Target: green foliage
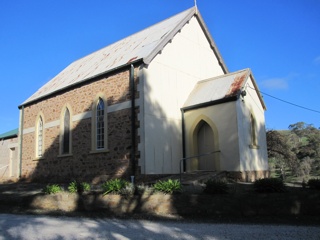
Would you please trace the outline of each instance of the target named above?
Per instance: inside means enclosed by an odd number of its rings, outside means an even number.
[[[205,184],[204,193],[211,194],[223,194],[228,193],[229,188],[226,181],[225,180],[217,179],[209,179]]]
[[[68,191],[72,193],[84,193],[82,192],[90,191],[90,184],[86,182],[82,182],[80,183],[74,180],[75,181],[70,182],[69,186],[68,187]]]
[[[263,193],[268,193],[281,192],[285,192],[285,186],[283,180],[279,178],[266,178],[264,179],[260,179],[255,181],[254,184],[254,189],[256,192]]]
[[[91,187],[89,183],[85,182],[81,182],[79,185],[79,188],[81,192],[85,192],[90,191]]]
[[[120,194],[122,190],[128,186],[129,184],[129,182],[122,179],[111,179],[113,180],[106,181],[106,182],[102,184],[103,194],[104,195],[112,193],[115,193]]]
[[[310,187],[308,188],[320,190],[320,179],[309,179],[308,183],[306,184]]]
[[[155,191],[164,192],[162,193],[170,194],[180,192],[182,191],[182,186],[180,182],[181,181],[169,179],[166,181],[159,181],[154,184],[153,187]]]
[[[289,168],[291,177],[297,179],[294,181],[299,181],[303,178],[307,179],[311,176],[319,176],[317,173],[319,164],[316,163],[320,160],[320,130],[313,125],[302,122],[298,122],[289,126],[289,130],[285,131],[279,131],[271,130],[267,131],[267,143],[269,159],[274,159],[275,169],[282,169]]]
[[[135,187],[132,183],[128,183],[126,186],[119,191],[119,194],[128,196],[136,194],[135,193]]]
[[[44,187],[42,191],[46,194],[54,194],[59,192],[63,190],[62,189],[58,184],[48,184],[48,185]]]
[[[72,193],[77,193],[78,191],[78,185],[76,181],[72,181],[72,183],[71,181],[68,187],[68,191]]]

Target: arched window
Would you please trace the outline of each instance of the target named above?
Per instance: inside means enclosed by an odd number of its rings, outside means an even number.
[[[100,97],[97,97],[92,106],[92,140],[91,138],[92,146],[92,152],[96,152],[107,151],[107,114],[106,103],[103,97],[99,96]]]
[[[97,149],[104,149],[105,145],[104,138],[105,140],[105,123],[104,118],[105,114],[104,107],[104,101],[100,98],[99,98],[96,109],[96,145]]]
[[[38,120],[37,127],[37,157],[42,157],[43,155],[43,121],[41,115]]]
[[[71,152],[71,146],[70,148],[71,142],[71,135],[70,122],[71,118],[70,116],[70,112],[68,108],[66,108],[64,112],[63,118],[62,131],[61,130],[62,135],[60,139],[61,140],[60,145],[61,143],[61,154],[70,154]]]
[[[250,123],[251,139],[251,145],[252,147],[256,147],[258,146],[257,135],[257,130],[256,121],[253,115],[254,114],[250,114]]]

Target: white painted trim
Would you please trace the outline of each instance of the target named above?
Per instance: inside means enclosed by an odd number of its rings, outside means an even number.
[[[23,130],[23,134],[27,134],[30,133],[35,132],[35,127],[31,127]]]
[[[112,106],[107,106],[107,112],[109,113],[122,110],[126,109],[131,108],[131,101],[127,101],[122,103],[111,105]]]
[[[84,112],[73,116],[72,119],[73,122],[78,121],[89,118],[93,117],[92,116],[92,111],[86,111],[88,112]]]
[[[48,122],[50,123],[45,123],[44,126],[45,129],[53,127],[60,126],[60,120],[55,120],[57,121]]]
[[[107,106],[107,113],[115,112],[118,111],[126,109],[131,108],[131,101],[127,101],[122,103],[111,105],[112,106]],[[88,112],[81,113],[73,116],[72,118],[72,122],[78,121],[92,117],[92,111],[86,111]],[[60,120],[56,120],[44,124],[44,127],[45,129],[54,127],[59,126],[60,126]],[[35,127],[31,127],[23,130],[23,134],[27,134],[30,133],[35,132]],[[141,104],[136,102],[136,106],[138,106]]]

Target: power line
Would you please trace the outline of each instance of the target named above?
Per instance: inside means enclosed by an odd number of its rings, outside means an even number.
[[[270,97],[283,102],[294,106],[297,107],[310,111],[318,113],[320,113],[320,111],[308,108],[294,103],[278,98],[271,95],[263,92],[262,91],[258,91],[262,94]],[[251,87],[251,86],[248,85],[248,87],[256,91],[257,91],[256,89]]]

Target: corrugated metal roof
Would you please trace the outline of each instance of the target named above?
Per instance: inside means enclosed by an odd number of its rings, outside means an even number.
[[[18,128],[13,130],[12,130],[2,134],[0,134],[0,139],[5,139],[18,136]]]
[[[196,105],[228,98],[231,97],[236,96],[251,72],[249,69],[239,71],[205,80],[199,81],[189,96],[183,107],[184,108]]]
[[[143,60],[147,65],[153,59],[174,36],[197,12],[195,6],[185,11],[159,23],[126,38],[104,48],[76,61],[71,64],[51,80],[42,87],[23,103],[22,105],[32,101],[51,94],[72,85],[76,84],[126,65],[139,60]]]

